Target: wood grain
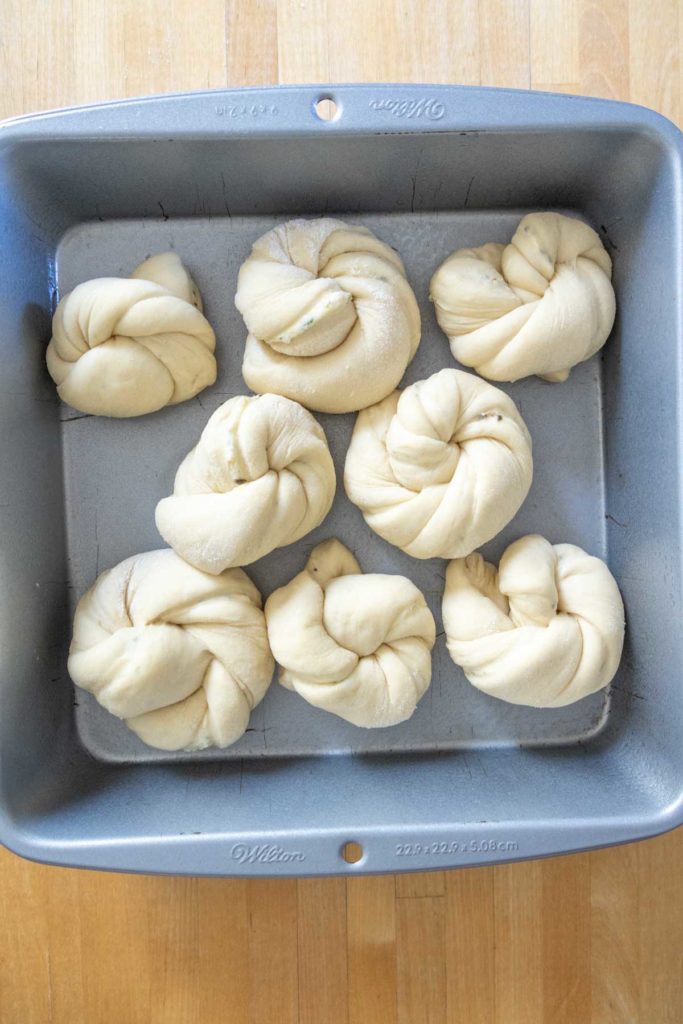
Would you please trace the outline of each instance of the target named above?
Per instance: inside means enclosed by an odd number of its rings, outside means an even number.
[[[395,892],[397,898],[411,898],[427,896],[443,896],[445,892],[446,873],[438,871],[418,872],[401,874],[396,876]]]
[[[683,828],[674,833],[637,847],[639,872],[638,889],[639,925],[638,929],[639,951],[640,1014],[641,1024],[657,1021],[674,1024],[683,1020],[683,895]]]
[[[252,3],[229,3],[226,7],[225,22],[226,26],[225,41],[227,64],[226,74],[228,86],[261,86],[278,84],[278,14],[276,0],[252,0]]]
[[[424,896],[412,898],[402,898],[397,901],[397,929],[396,952],[397,978],[397,1024],[446,1024],[446,957],[445,934],[445,903],[443,897]]]
[[[499,0],[479,0],[480,78],[481,84],[512,88],[529,88],[531,84],[530,48],[531,44],[530,19],[530,0],[511,0],[503,3]]]
[[[267,1021],[277,1021],[281,1024],[297,1024],[299,1017],[297,922],[298,918],[297,885],[296,880],[253,880],[248,887],[249,1005],[249,1019],[252,1024]]]
[[[579,80],[580,91],[585,94],[612,99],[629,97],[629,45],[630,29],[628,11],[628,0],[584,0],[580,7],[579,26],[580,75]]]
[[[297,924],[298,943],[299,1017],[301,1024],[319,1024],[322,1020],[334,1024],[345,1024],[348,1020],[346,892],[345,879],[302,879],[297,882],[298,895]]]
[[[640,1021],[640,925],[638,892],[639,888],[639,846],[629,845],[590,855],[590,934],[584,934],[584,942],[590,942],[591,960],[591,991],[593,1019],[605,1024],[621,1024],[626,1021],[636,1024]]]
[[[396,907],[394,878],[390,876],[378,877],[362,877],[347,879],[347,935],[349,1024],[397,1024],[396,981],[397,965],[396,954]]]
[[[629,30],[629,47],[630,99],[635,102],[650,106],[676,121],[680,122],[681,108],[680,54],[681,4],[676,0],[658,0],[655,8],[635,0],[630,0],[628,16]]]
[[[645,843],[557,860],[409,876],[289,881],[253,881],[150,878],[45,868],[0,851],[0,1024],[208,1024],[433,1024],[681,1024],[683,1015],[683,830]],[[379,80],[449,82],[552,89],[634,100],[681,120],[681,3],[677,0],[402,0],[166,0],[42,0],[37,4],[0,0],[0,116],[152,92],[276,83]]]
[[[530,0],[530,40],[531,88],[551,89],[555,87],[576,87],[579,80],[578,19],[579,7],[575,0],[555,0],[549,4],[546,0]]]
[[[543,962],[543,865],[539,861],[515,865],[506,865],[494,868],[494,913],[496,1024],[525,1024],[529,1021],[544,1021]]]
[[[564,1024],[590,1019],[591,1013],[590,884],[590,855],[578,855],[573,857],[558,857],[541,863],[543,1010],[542,1019]]]
[[[446,999],[448,1024],[493,1024],[496,1020],[496,969],[494,872],[490,867],[447,872],[447,891],[445,933],[446,951]]]

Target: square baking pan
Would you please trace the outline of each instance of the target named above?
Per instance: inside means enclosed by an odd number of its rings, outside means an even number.
[[[683,820],[683,734],[681,518],[682,156],[680,131],[653,112],[627,104],[502,90],[388,85],[286,88],[169,96],[63,111],[7,122],[0,130],[0,337],[2,369],[0,388],[0,839],[16,852],[42,861],[99,868],[198,874],[320,874],[439,868],[554,854],[640,838],[672,828]],[[68,680],[66,661],[74,604],[101,570],[136,552],[162,546],[154,525],[155,502],[171,491],[174,471],[215,407],[246,389],[240,371],[245,329],[233,303],[238,269],[258,235],[286,217],[328,214],[365,224],[400,251],[422,308],[423,342],[404,379],[407,384],[453,362],[427,299],[429,275],[457,247],[510,239],[520,215],[535,208],[567,211],[593,224],[613,257],[618,308],[615,330],[602,352],[557,386],[533,378],[503,387],[517,402],[534,438],[535,477],[530,495],[513,522],[484,550],[495,559],[511,539],[531,531],[578,544],[607,560],[623,591],[628,622],[623,662],[610,689],[564,709],[535,711],[498,702],[471,687],[437,639],[432,685],[411,721],[387,730],[360,730],[273,685],[240,742],[227,750],[175,755],[149,749]],[[59,403],[43,362],[57,297],[88,277],[127,274],[143,257],[175,247],[196,277],[218,339],[219,381],[195,400],[137,420],[86,417]],[[365,571],[403,572],[423,590],[439,622],[445,562],[414,560],[372,534],[342,491],[340,472],[354,416],[320,416],[338,467],[338,493],[329,519],[303,541],[274,553],[247,569],[265,596],[301,569],[313,542],[335,534],[355,551]],[[362,845],[361,860],[348,865],[341,850],[349,840]],[[322,96],[335,103],[333,120],[321,120],[315,106]]]

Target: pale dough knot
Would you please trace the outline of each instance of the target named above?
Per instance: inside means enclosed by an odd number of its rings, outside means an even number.
[[[273,668],[259,592],[242,569],[233,569],[214,577],[198,571],[167,549],[135,555],[102,574],[78,603],[67,669],[76,684],[92,693],[107,710],[121,719],[149,745],[168,750],[198,750],[209,746],[226,747],[244,734],[252,708],[261,701],[271,681]]]
[[[155,521],[163,538],[181,557],[205,572],[218,573],[229,567],[250,564],[276,548],[298,540],[323,521],[332,504],[336,483],[334,467],[324,432],[312,415],[300,405],[276,394],[252,397],[238,396],[224,403],[210,418],[195,448],[187,455],[176,473],[173,495],[158,502]]]
[[[611,260],[596,232],[582,221],[552,212],[525,215],[509,245],[491,243],[475,248],[458,250],[448,257],[431,278],[430,292],[439,324],[448,337],[454,358],[483,376],[496,381],[512,381],[534,374],[556,382],[565,380],[573,366],[591,357],[603,346],[614,324],[615,308]]]
[[[540,707],[557,707],[570,704],[606,686],[616,673],[622,653],[624,633],[624,607],[617,584],[604,562],[571,544],[552,545],[540,535],[528,535],[510,545],[501,558],[498,571],[477,553],[451,562],[448,568],[443,603],[443,618],[449,652],[473,685],[490,695],[512,703]]]
[[[80,411],[102,416],[129,417],[149,413],[190,399],[216,381],[215,334],[202,312],[201,298],[196,285],[176,254],[171,252],[150,258],[134,270],[129,278],[98,278],[80,284],[60,300],[52,322],[53,335],[46,353],[47,367],[62,400]]]
[[[529,491],[532,479],[531,437],[513,401],[503,392],[475,376],[456,369],[446,369],[387,397],[384,401],[359,413],[346,459],[344,481],[349,499],[360,508],[368,525],[383,538],[416,558],[457,557],[467,554],[497,534],[512,519]]]
[[[380,400],[397,386],[420,341],[420,315],[398,254],[365,228],[328,218],[317,220],[294,220],[274,228],[254,243],[251,253],[240,270],[235,302],[248,328],[242,373],[250,389],[260,393],[272,392],[290,397],[315,410],[334,413],[352,412]]]
[[[311,554],[305,569],[267,599],[265,612],[273,655],[281,667],[280,682],[315,706],[335,714],[358,726],[379,727],[394,725],[409,718],[431,682],[431,651],[435,641],[435,622],[420,591],[405,576],[363,573],[353,555],[335,538],[318,545]]]

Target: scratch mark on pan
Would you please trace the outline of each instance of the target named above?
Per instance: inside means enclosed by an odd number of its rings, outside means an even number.
[[[616,685],[612,684],[610,689],[621,693],[630,698],[646,701],[648,699],[643,695],[639,694],[633,691],[625,689]]]
[[[423,150],[421,149],[418,155],[415,171],[415,175],[411,176],[412,187],[410,208],[411,212],[415,212],[415,203],[417,180],[423,155]]]
[[[600,226],[600,230],[604,236],[604,238],[610,248],[618,252],[619,248],[617,244],[613,241],[608,232],[606,226],[601,224]]]
[[[221,172],[222,191],[224,207],[227,214],[230,219],[231,217],[231,211],[228,203],[227,196],[227,188],[224,174]]]
[[[465,209],[468,205],[469,198],[472,186],[476,176],[473,175],[470,180],[467,187],[464,202]]]
[[[100,553],[100,545],[98,533],[98,511],[96,506],[95,511],[95,520],[94,524],[96,547],[96,569],[95,574],[97,578],[99,575]]]
[[[43,229],[42,224],[31,215],[28,210],[23,210],[25,217],[37,228],[42,231]]]

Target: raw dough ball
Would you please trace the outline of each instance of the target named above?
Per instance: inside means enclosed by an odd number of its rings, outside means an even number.
[[[499,381],[512,381],[534,374],[553,381],[566,380],[572,367],[594,355],[605,343],[615,319],[615,297],[611,282],[612,262],[596,232],[582,221],[556,213],[531,213],[522,219],[509,246],[491,243],[475,248],[456,251],[441,265],[432,278],[430,292],[440,326],[448,336],[454,358],[485,377]]]
[[[258,393],[273,392],[295,399],[311,409],[333,413],[355,411],[380,400],[397,386],[420,341],[420,319],[418,307],[398,254],[365,228],[326,218],[315,220],[294,220],[273,229],[254,243],[252,252],[240,270],[235,304],[243,316],[249,332],[244,355],[243,376],[249,387]]]
[[[540,535],[528,535],[507,547],[497,570],[477,553],[449,563],[442,609],[449,653],[475,687],[507,702],[535,707],[556,707],[568,705],[606,686],[616,673],[622,653],[624,633],[624,607],[618,587],[605,563],[571,544],[552,545]]]
[[[133,271],[130,278],[99,278],[82,283],[60,301],[52,321],[53,336],[46,351],[47,366],[61,399],[76,409],[101,416],[128,417],[141,415],[190,399],[216,381],[215,334],[202,312],[201,298],[196,285],[175,253],[169,252],[148,259]]]
[[[231,566],[250,564],[276,548],[298,540],[322,522],[331,507],[336,487],[335,471],[324,432],[313,416],[298,404],[280,396],[266,395],[254,397],[238,396],[224,403],[210,418],[195,448],[188,454],[177,471],[173,495],[158,502],[155,521],[163,538],[182,558],[203,571],[216,574]]]
[[[361,727],[382,727],[395,725],[409,718],[431,682],[431,650],[435,641],[435,622],[420,591],[405,576],[363,573],[352,553],[335,538],[315,546],[304,570],[268,598],[265,609],[269,638],[275,659],[280,665],[280,683],[314,705]]]
[[[464,556],[497,534],[514,516],[529,491],[532,479],[531,437],[512,400],[500,390],[472,375],[456,369],[445,369],[386,398],[383,402],[359,413],[346,459],[344,482],[348,497],[360,508],[369,526],[386,540],[418,558]]]
[[[198,750],[209,746],[226,747],[245,733],[251,710],[261,701],[271,681],[273,668],[259,592],[242,569],[233,569],[218,576],[207,575],[190,566],[168,549],[135,555],[102,574],[77,605],[68,668],[74,683],[92,693],[107,710],[123,720],[146,744],[166,750]]]

